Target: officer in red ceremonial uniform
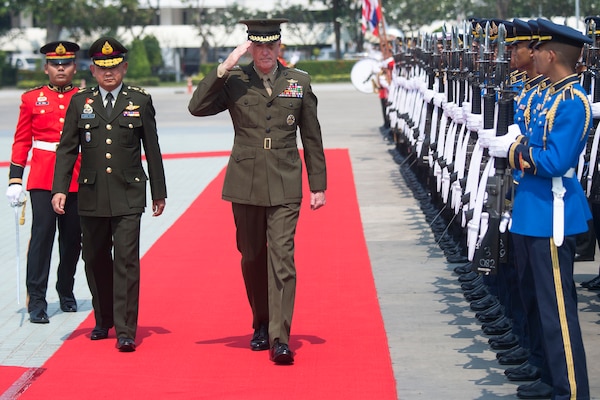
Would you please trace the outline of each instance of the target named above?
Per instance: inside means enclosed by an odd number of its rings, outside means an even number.
[[[59,297],[61,310],[65,312],[77,312],[77,304],[73,293],[74,277],[81,248],[81,233],[77,208],[77,180],[79,172],[79,159],[74,168],[73,177],[69,189],[71,194],[66,205],[72,212],[59,216],[54,212],[51,202],[51,192],[56,153],[56,149],[62,133],[65,115],[71,98],[77,91],[72,82],[76,70],[75,59],[79,46],[75,43],[63,41],[45,44],[39,51],[47,56],[44,70],[50,79],[48,84],[25,92],[21,98],[20,114],[14,138],[9,175],[9,185],[6,194],[10,204],[14,206],[24,197],[22,182],[28,156],[31,150],[30,168],[26,188],[29,192],[33,216],[30,242],[28,247],[26,283],[28,298],[28,309],[31,323],[48,323],[46,293],[54,238],[57,224],[59,231],[59,261],[56,287]]]

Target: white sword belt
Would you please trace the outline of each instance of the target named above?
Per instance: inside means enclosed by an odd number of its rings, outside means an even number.
[[[552,180],[553,204],[553,238],[556,246],[559,247],[563,244],[564,238],[564,197],[566,190],[563,185],[562,177],[553,177]],[[569,178],[573,177],[575,172],[575,168],[570,168],[564,176],[564,177]]]
[[[33,148],[47,151],[56,152],[59,142],[49,142],[37,140],[33,140]]]

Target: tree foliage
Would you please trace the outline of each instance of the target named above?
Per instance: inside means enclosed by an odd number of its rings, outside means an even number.
[[[133,79],[146,77],[151,76],[151,66],[146,49],[142,40],[138,39],[134,39],[129,49],[128,54],[128,60],[129,64],[128,68],[127,75]]]

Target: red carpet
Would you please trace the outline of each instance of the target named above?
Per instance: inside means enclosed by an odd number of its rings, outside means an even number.
[[[396,390],[386,338],[365,243],[348,152],[344,150],[329,150],[327,156],[330,188],[327,192],[327,206],[317,211],[310,211],[308,200],[303,205],[297,235],[296,257],[298,273],[297,299],[290,347],[297,352],[294,366],[276,366],[268,360],[268,352],[252,352],[248,348],[251,332],[251,317],[244,290],[234,238],[234,227],[230,203],[220,200],[220,194],[224,173],[218,176],[144,256],[142,262],[141,303],[136,352],[124,354],[116,351],[113,329],[108,340],[93,342],[88,339],[94,324],[91,314],[45,365],[43,373],[35,379],[19,399],[255,399],[396,399]]]

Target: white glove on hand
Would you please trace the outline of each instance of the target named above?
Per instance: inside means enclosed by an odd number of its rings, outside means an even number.
[[[466,120],[464,117],[464,113],[463,108],[464,104],[463,102],[463,106],[456,106],[454,109],[452,118],[456,123],[461,125],[465,124]]]
[[[433,90],[429,89],[427,89],[423,94],[424,100],[426,103],[430,103],[434,97],[435,96],[435,92]]]
[[[478,132],[483,126],[483,116],[480,114],[474,114],[470,113],[467,118],[467,129],[470,131]]]
[[[433,101],[435,106],[440,107],[442,107],[445,102],[446,104],[446,97],[444,93],[436,93],[434,96]]]
[[[471,114],[471,112],[472,106],[470,102],[463,102],[462,105],[463,117],[462,117],[466,124],[467,117]]]
[[[484,148],[489,148],[491,139],[496,137],[496,130],[494,129],[481,129],[476,133],[478,133],[478,137],[480,146]]]
[[[25,198],[25,192],[24,192],[21,184],[13,184],[7,187],[6,196],[8,198],[10,207],[15,207],[20,206],[24,202]]]
[[[519,126],[517,124],[513,124],[508,127],[508,131],[505,135],[491,138],[489,142],[488,152],[490,156],[506,158],[510,147],[516,140],[521,133]]]
[[[591,103],[591,107],[593,118],[600,118],[600,102],[596,102],[598,103]]]

